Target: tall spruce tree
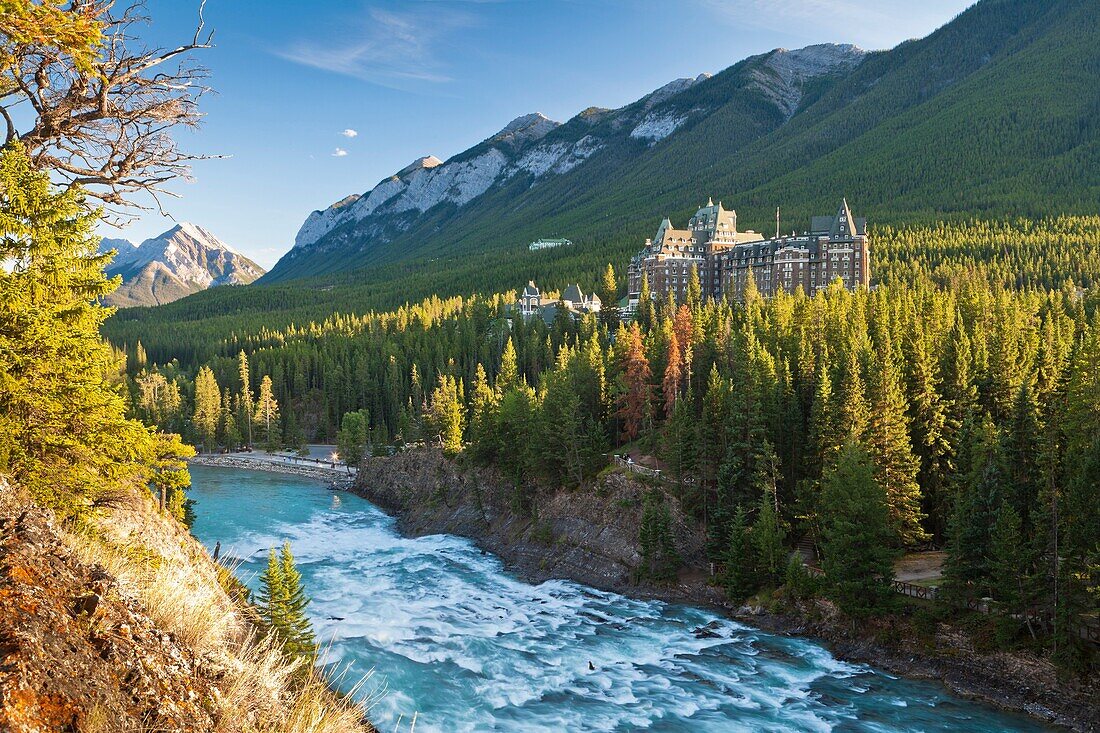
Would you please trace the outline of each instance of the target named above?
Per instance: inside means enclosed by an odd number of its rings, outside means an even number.
[[[869,387],[869,412],[864,440],[876,468],[876,481],[887,493],[890,523],[899,544],[910,546],[926,540],[927,536],[922,527],[921,493],[917,478],[919,464],[912,451],[907,413],[908,407],[888,336],[872,363]]]
[[[673,330],[670,335],[666,357],[666,364],[662,381],[662,389],[664,400],[664,411],[666,419],[671,418],[680,394],[681,378],[681,352],[675,332]]]
[[[643,272],[635,318],[636,321],[644,332],[648,332],[653,327],[655,320],[655,308],[647,272]]]
[[[211,369],[204,366],[199,371],[195,379],[195,394],[194,401],[193,422],[204,451],[208,452],[213,451],[216,446],[216,439],[218,428],[220,423],[221,395],[217,381]]]
[[[436,388],[432,395],[429,416],[429,422],[445,454],[453,456],[461,452],[463,434],[465,423],[464,410],[460,401],[457,382],[453,376],[441,374]]]
[[[242,348],[238,357],[238,376],[241,383],[239,395],[240,414],[239,423],[246,426],[246,434],[247,444],[251,447],[253,440],[252,433],[253,399],[250,384],[250,369],[247,356]]]
[[[932,357],[923,328],[914,328],[907,342],[907,361],[909,369],[909,437],[919,464],[917,482],[921,488],[922,508],[929,530],[933,537],[943,539],[945,527],[940,519],[949,505],[949,481],[954,469],[954,447],[950,441],[946,404],[939,391],[941,382],[939,366]]]
[[[746,510],[740,505],[735,511],[729,527],[729,532],[722,558],[724,565],[724,572],[722,580],[727,596],[735,602],[739,602],[754,593],[759,587],[759,581],[756,572],[757,564],[756,548],[751,539]]]
[[[888,607],[893,596],[892,588],[895,532],[890,527],[886,492],[875,479],[873,464],[865,449],[854,441],[849,441],[842,449],[824,480],[822,496],[822,536],[823,568],[832,593],[843,611],[856,618],[869,616]]]
[[[268,375],[264,375],[258,397],[256,401],[255,411],[252,420],[263,442],[264,449],[270,452],[278,449],[281,445],[278,403],[274,396],[272,378]]]
[[[628,347],[622,364],[624,386],[619,405],[618,415],[623,421],[624,433],[628,440],[636,439],[651,422],[651,400],[652,388],[650,383],[651,375],[648,359],[646,357],[640,330],[636,324],[632,324],[628,334]]]
[[[618,286],[613,265],[608,263],[602,276],[598,292],[601,303],[599,314],[599,320],[609,332],[613,332],[619,327],[621,316],[619,304]]]
[[[996,519],[997,508],[1005,497],[1009,483],[1009,472],[1004,460],[1001,436],[988,412],[973,435],[972,444],[967,451],[969,466],[956,497],[954,509],[949,526],[947,557],[944,564],[944,587],[948,594],[955,597],[978,597],[987,595],[989,590],[991,567],[990,533]]]

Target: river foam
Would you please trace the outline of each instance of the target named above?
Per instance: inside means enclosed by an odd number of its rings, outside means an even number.
[[[834,658],[825,648],[808,640],[772,636],[700,609],[632,599],[559,580],[530,586],[504,573],[500,561],[463,539],[442,535],[408,539],[397,534],[392,520],[364,499],[327,492],[320,484],[294,477],[198,466],[193,470],[197,517],[194,533],[209,546],[220,540],[224,550],[244,560],[241,571],[254,588],[269,548],[290,540],[312,601],[310,612],[328,664],[347,669],[346,681],[374,671],[371,717],[383,731],[418,713],[417,731],[1045,731],[1033,722],[951,697],[937,685],[901,680]]]

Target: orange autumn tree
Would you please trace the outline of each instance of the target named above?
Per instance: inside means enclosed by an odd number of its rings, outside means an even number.
[[[650,406],[651,388],[650,384],[651,372],[645,353],[641,332],[638,326],[635,322],[626,334],[630,341],[625,354],[623,366],[624,389],[619,400],[620,405],[617,416],[624,421],[624,431],[629,440],[636,439],[650,418]]]
[[[664,405],[666,417],[671,418],[679,393],[681,378],[681,355],[677,334],[673,331],[669,339],[667,357],[667,365],[664,373],[663,384]]]

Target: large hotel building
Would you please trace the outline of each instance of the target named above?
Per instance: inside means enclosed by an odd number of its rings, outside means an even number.
[[[792,293],[799,288],[810,296],[839,279],[848,290],[869,285],[870,271],[865,219],[853,217],[845,200],[835,216],[814,216],[807,232],[768,239],[753,231],[738,232],[736,213],[710,201],[689,220],[687,229],[675,229],[667,217],[662,221],[654,238],[646,241],[644,249],[632,258],[628,269],[629,299],[632,306],[639,297],[643,275],[647,276],[652,294],[670,293],[682,302],[685,296],[692,268],[698,272],[704,297],[741,299],[750,271],[760,293],[768,297],[781,291]]]

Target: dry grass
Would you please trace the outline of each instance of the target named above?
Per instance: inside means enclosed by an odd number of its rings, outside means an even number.
[[[120,592],[139,601],[155,623],[204,660],[205,665],[221,672],[214,694],[219,733],[361,733],[374,730],[365,719],[370,700],[363,704],[352,702],[363,681],[347,697],[334,694],[323,670],[288,659],[275,644],[258,636],[246,617],[248,610],[232,602],[218,583],[214,566],[129,553],[90,533],[63,535],[75,554],[87,563],[97,563],[118,579]]]

